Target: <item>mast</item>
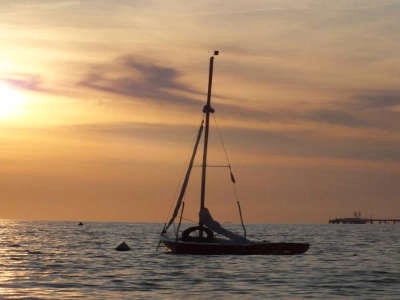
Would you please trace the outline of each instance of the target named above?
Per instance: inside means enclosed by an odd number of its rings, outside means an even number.
[[[212,80],[213,74],[214,56],[218,55],[220,51],[214,51],[214,54],[210,57],[209,68],[209,78],[208,85],[207,102],[203,109],[203,113],[205,113],[205,122],[204,143],[203,154],[202,167],[201,190],[201,194],[200,213],[204,209],[206,186],[206,178],[207,156],[208,143],[209,127],[209,123],[210,113],[214,113],[214,109],[211,106],[211,100]],[[202,225],[199,219],[199,225]]]

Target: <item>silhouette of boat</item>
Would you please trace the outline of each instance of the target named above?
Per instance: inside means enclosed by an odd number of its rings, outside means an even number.
[[[213,219],[209,211],[205,206],[206,176],[207,166],[207,157],[210,114],[215,113],[211,105],[211,97],[214,57],[220,53],[217,50],[210,58],[207,102],[203,109],[203,118],[197,136],[192,154],[186,174],[172,215],[168,222],[164,226],[160,236],[160,244],[163,244],[170,252],[180,254],[210,254],[267,255],[286,255],[301,254],[307,251],[309,247],[309,243],[297,243],[254,241],[247,239],[246,234],[246,229],[244,225],[239,201],[237,201],[238,208],[243,230],[243,235],[235,233],[223,227],[220,223]],[[184,197],[199,144],[204,132],[201,183],[201,190],[199,218],[198,225],[187,228],[181,232],[180,230],[184,208]],[[172,234],[168,231],[174,223],[180,211],[180,216],[175,230]],[[231,169],[231,165],[229,164],[225,167],[229,168],[231,180],[235,184],[235,179]]]

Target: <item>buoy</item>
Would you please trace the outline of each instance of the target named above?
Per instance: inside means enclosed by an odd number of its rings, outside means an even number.
[[[81,221],[80,223],[79,221],[78,226],[83,226],[84,225]]]
[[[130,249],[130,247],[124,242],[122,242],[122,243],[118,245],[115,249],[115,250],[120,251],[129,251]]]

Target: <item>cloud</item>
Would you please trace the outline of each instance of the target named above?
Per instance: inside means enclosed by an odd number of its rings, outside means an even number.
[[[179,111],[190,112],[201,110],[205,94],[193,88],[181,80],[183,73],[177,69],[161,63],[157,63],[131,55],[124,55],[109,63],[91,66],[84,78],[78,82],[78,86],[118,95],[130,97],[138,101],[146,101],[153,104],[169,107]],[[244,100],[238,105],[226,103],[225,98],[218,95],[213,100],[216,111],[226,118],[242,121],[278,122],[290,124],[305,122],[349,127],[354,128],[385,128],[386,125],[379,121],[376,116],[368,116],[362,113],[362,109],[370,108],[388,107],[398,105],[400,92],[396,90],[389,90],[360,94],[356,94],[352,97],[338,101],[331,101],[320,104],[318,108],[299,110],[295,104],[290,107],[278,109],[255,109],[244,105],[252,102]],[[283,82],[288,82],[288,78],[284,78]]]
[[[13,74],[8,77],[6,77],[0,78],[0,80],[7,83],[15,88],[25,90],[40,92],[44,92],[48,90],[42,87],[43,81],[41,76],[36,74]]]
[[[324,108],[323,109],[319,109],[306,112],[300,115],[300,119],[308,120],[313,121],[319,123],[323,123],[337,125],[341,125],[351,127],[367,127],[372,125],[365,120],[361,119],[357,117],[351,113],[340,110],[336,110]]]
[[[376,125],[365,119],[356,115],[356,112],[348,109],[347,106],[335,106],[327,104],[322,104],[320,109],[306,109],[301,111],[290,109],[277,109],[266,111],[230,105],[219,104],[218,107],[223,114],[236,119],[253,121],[255,120],[263,122],[278,122],[290,124],[291,123],[311,122],[321,124],[333,125],[357,128],[366,128],[373,127]]]
[[[78,85],[92,89],[130,97],[137,98],[146,99],[160,105],[168,104],[172,104],[188,106],[199,105],[199,101],[195,99],[194,95],[204,95],[193,89],[188,85],[181,82],[179,79],[181,72],[171,67],[153,63],[130,55],[117,58],[113,63],[102,66],[93,66],[84,79],[79,82]],[[192,96],[183,96],[178,93],[182,92],[192,94]]]
[[[15,73],[11,73],[6,76],[0,77],[0,81],[2,81],[16,89],[35,92],[40,93],[50,94],[56,96],[68,96],[72,97],[77,95],[76,91],[69,89],[69,82],[50,82],[46,80],[42,75],[38,74]]]
[[[365,160],[363,161],[400,162],[400,152],[397,150],[400,146],[400,140],[382,140],[377,137],[372,136],[368,139],[353,137],[335,137],[311,130],[296,131],[290,130],[286,130],[278,132],[274,131],[264,130],[232,129],[226,130],[227,136],[226,140],[228,145],[238,145],[241,149],[262,155],[280,155],[294,157],[318,157],[344,159]]]
[[[94,123],[75,125],[67,127],[78,133],[88,134],[94,137],[102,137],[115,139],[126,138],[131,139],[135,138],[144,141],[154,140],[160,142],[174,142],[179,143],[186,140],[187,143],[193,135],[195,136],[197,126],[185,125],[176,125],[159,123],[153,124],[137,122],[112,122],[114,123],[98,124]],[[200,119],[199,124],[200,126]]]
[[[272,156],[279,156],[313,158],[312,157],[342,159],[349,159],[361,161],[392,162],[400,163],[400,154],[397,150],[400,146],[400,140],[386,140],[373,137],[369,139],[353,137],[334,137],[327,135],[321,134],[313,130],[284,130],[278,131],[263,129],[248,129],[237,127],[225,127],[220,129],[229,153],[236,153],[256,155],[265,157]],[[85,124],[72,126],[74,132],[91,136],[93,138],[109,138],[114,139],[127,138],[132,140],[137,139],[143,141],[160,143],[166,145],[170,144],[185,145],[189,149],[194,141],[198,126],[189,125],[151,124],[132,122],[97,124]],[[214,127],[210,136],[211,142],[210,147],[219,147],[218,137]]]
[[[119,95],[142,99],[161,105],[179,105],[179,110],[197,109],[201,109],[202,102],[195,97],[198,96],[205,96],[204,93],[195,90],[188,85],[180,81],[181,72],[171,67],[151,62],[130,55],[119,57],[110,64],[93,66],[84,79],[79,82],[79,86],[83,86],[87,88]],[[343,112],[325,109],[304,113],[297,113],[293,111],[287,110],[274,111],[270,112],[252,108],[224,103],[217,103],[216,106],[218,111],[229,117],[244,120],[275,121],[282,121],[286,122],[295,121],[312,121],[320,123],[325,123],[347,125],[361,125],[363,123],[350,114]],[[190,96],[183,96],[178,93],[185,93]],[[216,99],[223,99],[223,97],[217,96]]]
[[[357,96],[357,106],[364,109],[376,109],[389,108],[400,105],[400,90],[396,90],[384,90],[374,91],[367,93],[362,94]]]

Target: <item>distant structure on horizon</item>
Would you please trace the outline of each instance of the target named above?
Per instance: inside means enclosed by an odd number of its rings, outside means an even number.
[[[400,223],[400,219],[398,218],[363,218],[361,217],[361,213],[362,212],[358,211],[354,212],[354,216],[349,218],[339,218],[329,219],[329,224],[395,224]]]

